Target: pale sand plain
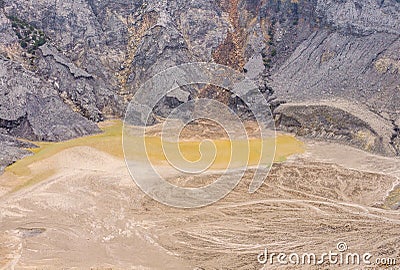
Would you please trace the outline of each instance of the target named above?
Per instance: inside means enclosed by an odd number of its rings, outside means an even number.
[[[43,144],[41,150],[36,148],[36,154],[11,166],[0,178],[1,193],[0,202],[0,269],[328,269],[340,267],[336,265],[261,265],[257,260],[257,255],[267,247],[271,252],[312,252],[319,254],[335,250],[338,242],[346,242],[351,252],[370,252],[375,257],[396,258],[400,264],[400,212],[390,209],[396,199],[386,199],[399,180],[400,160],[381,157],[339,144],[305,141],[305,151],[289,151],[286,161],[275,163],[266,181],[254,195],[247,192],[251,176],[250,170],[234,191],[217,203],[199,209],[180,209],[168,207],[151,199],[138,188],[130,177],[121,153],[121,141],[119,137],[119,125],[110,123],[105,134],[57,145]],[[185,186],[205,184],[218,177],[218,173],[210,173],[200,176],[174,175],[169,181]],[[360,269],[360,266],[346,265],[341,269]]]

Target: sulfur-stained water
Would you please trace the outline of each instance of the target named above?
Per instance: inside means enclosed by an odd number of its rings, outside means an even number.
[[[176,143],[174,142],[164,141],[159,137],[146,137],[145,141],[146,151],[141,151],[141,149],[130,151],[130,159],[135,159],[135,161],[142,161],[148,158],[153,164],[157,165],[178,162],[184,159],[189,162],[207,162],[211,161],[209,169],[227,169],[231,163],[231,168],[236,168],[261,164],[269,164],[272,159],[275,162],[281,162],[285,161],[287,157],[304,152],[304,144],[293,136],[287,135],[279,135],[275,138],[240,140],[226,140],[222,139],[214,140],[210,140],[204,143],[201,141],[183,141]],[[130,137],[127,144],[135,148],[136,145],[143,144],[143,139],[139,137]]]
[[[174,153],[168,156],[169,160],[177,159],[180,154],[189,162],[193,162],[198,161],[201,157],[205,160],[213,160],[210,169],[223,169],[227,168],[229,164],[234,164],[234,167],[252,166],[267,163],[272,160],[273,151],[268,151],[261,156],[261,144],[268,150],[276,148],[275,155],[273,159],[274,162],[283,162],[288,157],[295,154],[299,154],[304,152],[304,144],[293,136],[280,134],[276,138],[260,139],[256,139],[232,141],[221,139],[208,141],[208,143],[203,143],[198,139],[181,141],[177,143],[165,142],[158,136],[149,136],[145,138],[146,148],[146,152],[142,151],[137,151],[133,157],[134,161],[143,161],[148,158],[153,164],[158,165],[169,164],[164,151]],[[71,148],[84,146],[93,148],[100,151],[122,159],[124,156],[122,146],[122,121],[116,120],[105,122],[100,124],[103,133],[55,143],[47,142],[33,142],[39,148],[29,149],[33,154],[20,160],[6,168],[4,177],[17,179],[18,185],[13,190],[18,190],[24,187],[33,185],[54,175],[57,170],[56,165],[49,163],[41,166],[42,170],[31,170],[32,164],[40,162],[44,163],[51,157],[63,151]],[[130,138],[133,147],[144,140],[139,136]],[[173,150],[179,149],[178,153]],[[232,155],[232,149],[235,149]]]

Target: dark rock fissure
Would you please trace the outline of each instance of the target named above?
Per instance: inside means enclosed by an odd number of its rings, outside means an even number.
[[[8,132],[17,127],[20,126],[23,121],[26,121],[27,116],[25,115],[26,116],[22,116],[15,120],[9,120],[0,118],[0,128],[7,130]]]
[[[391,121],[393,125],[393,133],[390,139],[390,144],[393,148],[396,153],[397,156],[400,156],[400,127],[396,124],[395,120],[391,120]]]

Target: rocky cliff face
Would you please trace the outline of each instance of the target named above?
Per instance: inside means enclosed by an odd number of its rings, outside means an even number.
[[[202,61],[224,64],[243,72],[257,83],[268,96],[275,90],[274,109],[282,102],[287,102],[286,109],[293,102],[328,102],[325,111],[337,103],[329,101],[345,100],[362,108],[389,123],[391,132],[376,135],[390,145],[371,147],[385,154],[399,153],[400,91],[400,2],[396,0],[253,0],[148,1],[37,0],[0,0],[0,120],[2,134],[39,140],[61,140],[99,131],[93,123],[109,117],[122,117],[127,103],[141,84],[165,68],[189,62]],[[163,101],[158,111],[164,112],[182,102],[178,97],[171,96]],[[202,88],[197,91],[182,88],[192,97],[219,89]],[[310,136],[318,131],[302,127],[302,134],[308,129]],[[281,128],[288,129],[284,121],[279,121]],[[228,96],[225,101],[236,105]],[[279,115],[285,115],[285,110],[280,110]],[[318,110],[312,110],[313,115],[318,115]],[[368,124],[371,119],[361,119]],[[340,141],[344,138],[332,136]],[[299,117],[308,116],[294,113]]]

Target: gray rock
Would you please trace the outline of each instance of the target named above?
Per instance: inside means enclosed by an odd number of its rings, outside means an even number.
[[[82,78],[80,77],[87,78],[93,78],[93,76],[84,70],[83,70],[72,63],[64,57],[62,56],[49,46],[45,44],[45,45],[41,46],[40,49],[41,50],[44,57],[48,56],[52,56],[56,62],[57,63],[62,65],[68,68],[70,73],[75,77],[73,78]]]
[[[392,126],[390,122],[382,118],[378,115],[363,109],[361,105],[354,105],[343,102],[330,102],[306,103],[290,103],[282,105],[276,109],[276,125],[281,129],[302,136],[316,138],[322,140],[334,141],[352,145],[364,150],[387,156],[395,156],[398,152],[391,146],[392,134]]]
[[[144,1],[112,0],[96,1],[4,0],[0,13],[0,115],[3,133],[13,136],[46,140],[61,140],[99,131],[93,123],[109,117],[123,117],[128,103],[140,87],[153,76],[170,67],[189,62],[205,61],[226,64],[240,71],[247,70],[248,76],[257,83],[274,108],[283,102],[309,102],[316,104],[341,98],[351,103],[360,102],[364,115],[374,114],[388,124],[386,129],[371,128],[383,142],[372,151],[388,153],[400,145],[399,127],[400,77],[400,3],[396,0],[316,0],[280,1],[239,0],[237,6],[233,6],[234,1],[183,1]],[[38,45],[33,53],[19,46],[21,41],[13,31],[12,22],[6,16],[15,16],[46,35],[46,44]],[[213,88],[181,86],[179,91],[170,93],[158,103],[154,113],[164,116],[181,103],[194,98],[203,91],[220,91]],[[364,123],[371,124],[357,113],[350,111],[344,120],[350,121],[344,129],[367,130]],[[297,121],[306,123],[308,115],[298,106]],[[315,136],[325,136],[330,127],[325,125],[320,132],[314,129]],[[226,102],[237,108],[242,106],[239,100],[228,98]],[[355,140],[342,135],[341,140]],[[202,96],[214,96],[212,92]],[[363,121],[352,121],[357,117]],[[296,114],[294,106],[291,113]],[[331,112],[336,117],[341,115]]]
[[[0,57],[0,76],[2,79],[0,86],[0,128],[5,133],[13,136],[26,138],[33,140],[41,140],[56,141],[69,139],[93,133],[100,132],[96,125],[79,114],[73,111],[62,101],[57,92],[52,86],[38,78],[34,74],[25,69],[20,65],[12,61]]]
[[[5,167],[26,156],[31,155],[31,154],[32,153],[27,150],[22,149],[24,148],[32,148],[36,147],[35,145],[18,140],[10,136],[2,134],[0,134],[0,173],[2,173]]]
[[[322,30],[315,33],[300,45],[291,56],[274,74],[274,85],[278,96],[288,101],[299,101],[344,98],[361,102],[378,111],[387,111],[396,112],[400,99],[400,95],[397,88],[400,83],[399,70],[394,70],[391,63],[397,56],[393,57],[394,52],[400,50],[399,36],[386,33],[378,33],[360,37],[349,34],[345,34],[328,30]]]

